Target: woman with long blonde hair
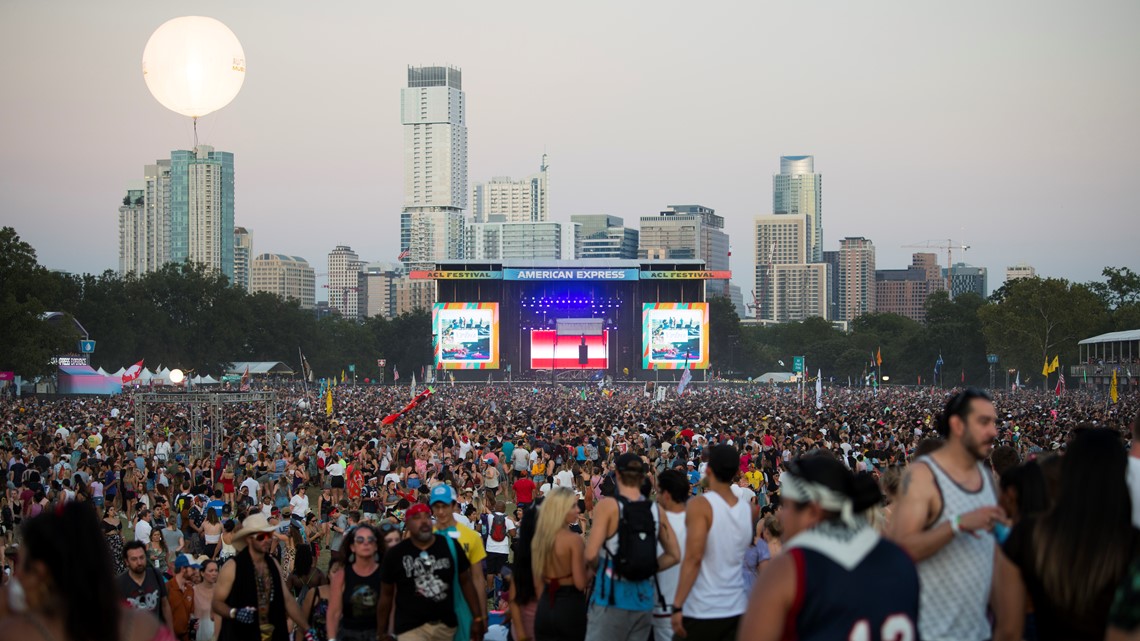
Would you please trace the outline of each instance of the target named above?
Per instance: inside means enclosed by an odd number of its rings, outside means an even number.
[[[583,538],[569,530],[569,525],[577,522],[579,514],[578,500],[574,492],[568,488],[556,488],[549,492],[538,509],[538,519],[531,547],[532,555],[531,564],[536,590],[539,600],[535,616],[535,638],[539,640],[547,639],[577,641],[584,639],[586,632],[586,600],[584,591],[587,584]]]

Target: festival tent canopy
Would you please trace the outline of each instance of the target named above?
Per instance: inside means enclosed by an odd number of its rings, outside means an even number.
[[[88,366],[60,366],[58,374],[58,393],[63,394],[88,394],[109,395],[121,393],[122,389],[121,381],[112,376],[102,375]]]
[[[234,362],[226,371],[226,375],[244,375],[248,367],[248,372],[252,375],[277,375],[292,376],[294,372],[291,367],[280,361],[265,361],[263,362]]]
[[[790,372],[767,372],[754,380],[761,383],[780,383],[792,381],[796,376]]]

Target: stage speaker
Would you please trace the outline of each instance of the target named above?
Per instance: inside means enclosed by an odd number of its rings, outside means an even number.
[[[578,357],[578,362],[580,365],[584,365],[588,363],[588,349],[587,345],[583,344],[578,347],[579,354]]]

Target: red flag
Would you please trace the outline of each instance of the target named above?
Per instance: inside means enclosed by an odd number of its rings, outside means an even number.
[[[1055,390],[1056,396],[1061,396],[1066,390],[1066,384],[1063,372],[1059,375],[1059,378]]]
[[[402,261],[410,255],[410,248],[406,249],[404,249],[398,256],[397,260],[398,260]]]
[[[965,377],[964,368],[961,373],[961,382],[964,383],[965,383]]]
[[[128,383],[136,379],[140,376],[143,369],[144,359],[133,365],[125,371],[121,378],[122,383]]]

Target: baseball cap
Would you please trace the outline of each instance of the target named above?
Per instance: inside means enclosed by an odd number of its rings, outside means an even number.
[[[455,501],[455,496],[454,492],[450,486],[445,484],[441,484],[432,489],[430,495],[429,504],[433,505],[437,503],[444,503],[449,504]]]
[[[405,513],[405,521],[418,514],[430,514],[431,512],[429,507],[422,503],[417,503],[410,507]]]
[[[616,469],[620,472],[627,472],[644,473],[644,467],[640,457],[631,453],[626,453],[618,457],[616,461]]]
[[[196,560],[187,554],[181,554],[176,557],[174,565],[176,572],[188,567],[199,568],[200,564],[196,562]]]

